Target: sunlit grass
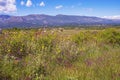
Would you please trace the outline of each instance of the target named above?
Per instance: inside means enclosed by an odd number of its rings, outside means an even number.
[[[0,80],[120,80],[120,34],[119,29],[115,29],[111,28],[110,29],[96,30],[78,30],[74,29],[66,30],[63,29],[62,31],[58,29],[46,29],[46,32],[43,31],[39,29],[39,30],[35,29],[25,30],[3,30],[2,34],[0,34]]]

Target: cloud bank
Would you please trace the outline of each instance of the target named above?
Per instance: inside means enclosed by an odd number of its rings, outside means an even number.
[[[17,11],[16,4],[15,6],[16,0],[0,0],[0,13],[6,13],[13,12]]]
[[[101,18],[113,19],[120,19],[120,15],[117,15],[113,16],[104,16]]]

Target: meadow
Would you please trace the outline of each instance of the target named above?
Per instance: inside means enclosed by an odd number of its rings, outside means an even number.
[[[120,30],[119,28],[87,29],[83,28],[67,29],[59,28],[33,29],[18,29],[14,28],[16,29],[4,29],[0,35],[0,80],[120,80]]]

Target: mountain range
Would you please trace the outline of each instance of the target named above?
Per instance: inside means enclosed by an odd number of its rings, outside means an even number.
[[[108,19],[96,17],[86,16],[82,16],[68,15],[64,15],[58,14],[60,15],[53,16],[42,14],[30,14],[32,15],[22,16],[16,16],[4,15],[0,15],[0,28],[5,28],[20,27],[36,27],[51,26],[70,26],[68,25],[73,26],[97,26],[102,25],[100,26],[105,25],[120,25],[120,20],[118,19]]]

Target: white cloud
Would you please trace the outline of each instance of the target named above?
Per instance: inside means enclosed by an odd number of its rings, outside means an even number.
[[[28,7],[32,6],[32,1],[31,0],[27,0],[26,6]]]
[[[24,5],[25,4],[24,1],[20,1],[22,2],[19,4]]]
[[[39,5],[42,7],[46,6],[44,5],[46,4],[42,1]]]
[[[94,11],[93,10],[93,8],[83,8],[83,10],[90,12]]]
[[[17,11],[16,4],[15,5],[16,1],[17,0],[0,0],[0,12],[2,13],[6,13],[13,12]]]
[[[117,15],[113,16],[104,16],[101,18],[113,19],[120,19],[120,15]]]
[[[63,8],[63,6],[61,5],[59,5],[54,8],[59,9]]]

